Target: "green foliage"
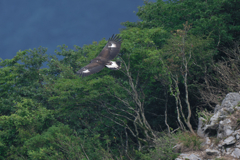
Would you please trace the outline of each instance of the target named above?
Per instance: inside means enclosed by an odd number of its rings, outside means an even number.
[[[215,40],[215,46],[223,45],[230,41],[234,40],[238,40],[240,37],[240,22],[237,20],[240,18],[239,9],[239,2],[232,0],[212,0],[208,1],[196,0],[187,0],[181,1],[173,0],[166,2],[161,1],[163,0],[159,0],[155,3],[145,1],[145,5],[139,8],[137,14],[142,21],[138,22],[126,22],[122,24],[128,27],[150,28],[163,27],[168,31],[176,30],[182,28],[182,24],[183,24],[187,21],[192,24],[193,28],[190,32],[195,35],[200,36],[204,35],[208,37],[209,36]]]
[[[88,139],[86,134],[84,137],[77,136],[68,126],[62,125],[57,125],[59,126],[54,126],[50,127],[47,131],[40,135],[38,135],[30,139],[26,142],[24,146],[29,149],[28,150],[28,154],[31,159],[54,159],[58,160],[62,159],[98,159],[99,156],[103,159],[110,159],[110,155],[101,147],[101,144],[98,139],[98,136],[92,137],[88,137]],[[90,133],[85,133],[88,134]]]
[[[194,135],[189,132],[184,132],[182,133],[178,133],[177,137],[179,141],[179,143],[183,143],[183,146],[187,148],[186,150],[200,150],[201,148],[201,143],[204,141],[201,139],[196,135]]]
[[[206,79],[210,76],[220,81],[213,66],[213,59],[216,54],[216,46],[220,47],[234,39],[239,38],[239,5],[236,1],[216,0],[207,1],[193,0],[163,2],[159,0],[155,3],[150,3],[146,1],[144,6],[140,7],[137,14],[142,21],[137,23],[129,22],[122,23],[128,28],[121,30],[120,36],[123,40],[120,53],[115,59],[122,62],[122,68],[117,71],[105,69],[98,73],[82,78],[75,74],[80,68],[88,64],[90,60],[96,57],[108,41],[104,39],[82,47],[74,46],[74,49],[70,49],[65,45],[59,46],[59,50],[54,51],[62,57],[60,61],[56,56],[46,56],[46,49],[41,47],[31,50],[19,51],[14,58],[0,61],[0,159],[125,159],[174,159],[178,154],[174,153],[172,148],[178,141],[184,144],[185,148],[200,149],[200,138],[185,132],[169,136],[165,135],[158,137],[155,132],[165,129],[165,119],[171,128],[175,129],[178,127],[176,115],[176,106],[174,95],[179,94],[179,103],[182,103],[184,115],[187,111],[185,101],[184,75],[188,73],[187,82],[191,110],[194,116],[196,115],[195,106],[201,104],[199,91]],[[208,119],[210,114],[206,111],[197,114]],[[229,61],[230,67],[237,69],[239,65]],[[47,63],[48,68],[42,68],[42,63]],[[175,90],[169,90],[176,81]],[[156,144],[154,148],[146,148],[152,144]],[[167,108],[166,119],[164,113]],[[238,75],[237,71],[232,74]]]
[[[176,34],[172,34],[174,36],[167,40],[167,43],[157,54],[153,55],[151,53],[147,60],[149,62],[153,64],[152,60],[158,63],[155,65],[162,65],[162,68],[159,68],[158,67],[157,73],[161,76],[168,71],[172,72],[173,74],[177,73],[180,77],[182,73],[180,71],[183,67],[183,56],[187,57],[188,61],[188,64],[189,74],[196,76],[197,77],[192,77],[194,78],[201,77],[204,73],[204,68],[210,66],[212,61],[212,57],[216,54],[215,53],[211,48],[210,43],[211,43],[211,39],[206,39],[192,35],[186,35],[185,39],[183,39],[183,30],[178,30]],[[166,66],[167,70],[163,70],[164,67],[165,68]],[[184,50],[184,52],[181,51]]]
[[[6,157],[16,159],[17,154],[24,155],[26,154],[27,149],[24,145],[25,141],[37,135],[42,133],[45,129],[52,125],[55,120],[54,119],[53,115],[53,111],[47,109],[43,107],[39,104],[34,102],[30,99],[23,99],[23,101],[21,102],[16,103],[15,107],[14,107],[16,111],[10,115],[4,115],[0,117],[0,123],[1,129],[0,131],[1,155],[5,155]]]
[[[47,60],[46,49],[40,47],[40,48],[32,50],[19,51],[15,57],[11,60],[7,59],[0,62],[1,69],[0,70],[0,92],[1,90],[0,97],[1,95],[0,102],[1,107],[0,110],[1,114],[6,115],[4,114],[9,114],[14,111],[14,101],[19,102],[25,97],[34,99],[34,101],[41,102],[45,102],[47,94],[44,94],[43,79],[40,68],[45,61]]]
[[[197,108],[196,115],[199,119],[201,117],[205,119],[206,121],[203,122],[207,124],[209,123],[211,118],[213,115],[213,113],[208,112],[207,109],[202,110],[198,110]]]
[[[154,145],[155,145],[154,149],[151,149],[149,153],[146,153],[144,154],[141,152],[136,151],[136,159],[145,160],[161,159],[166,160],[170,160],[174,159],[178,157],[179,153],[174,152],[173,148],[177,143],[178,141],[176,135],[168,135],[162,134],[164,135],[158,138],[158,139],[154,141]]]

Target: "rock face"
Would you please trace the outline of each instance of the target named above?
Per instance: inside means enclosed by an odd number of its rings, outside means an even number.
[[[192,160],[213,159],[217,158],[236,159],[240,159],[240,93],[229,93],[222,102],[221,106],[219,105],[215,106],[214,114],[210,117],[205,118],[201,117],[199,119],[198,128],[197,132],[198,136],[206,140],[202,144],[203,151],[196,151],[193,153],[183,153],[175,160],[182,160],[187,159]],[[211,141],[215,138],[215,142]]]
[[[179,158],[174,159],[177,160],[183,160],[181,159],[186,160],[184,159],[193,160],[202,160],[201,157],[200,159],[198,154],[187,154],[181,153],[183,154],[180,154]]]
[[[217,133],[217,138],[224,138],[227,136],[228,136],[233,133],[233,126],[230,124],[232,123],[230,114],[234,113],[235,110],[240,110],[240,107],[238,106],[237,106],[240,101],[240,94],[238,93],[229,93],[223,101],[221,106],[217,105],[215,108],[214,113],[215,114],[211,117],[209,122],[206,122],[207,120],[201,117],[199,118],[199,122],[197,134],[201,137],[206,137],[209,135],[211,135]]]

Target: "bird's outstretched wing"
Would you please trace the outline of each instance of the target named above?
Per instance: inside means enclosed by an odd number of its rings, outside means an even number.
[[[108,42],[98,56],[99,57],[101,57],[107,60],[111,60],[115,58],[118,54],[120,50],[121,44],[121,39],[118,35],[114,35],[114,33],[111,38],[109,38]]]
[[[82,77],[84,77],[98,72],[102,70],[105,66],[100,64],[96,62],[93,62],[89,64],[82,68],[78,71],[77,72],[78,75]]]

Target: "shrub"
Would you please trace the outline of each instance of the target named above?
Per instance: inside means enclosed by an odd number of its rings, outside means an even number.
[[[177,140],[176,135],[168,135],[164,134],[163,136],[159,138],[154,141],[155,147],[154,149],[149,151],[149,153],[145,154],[142,153],[137,151],[136,154],[136,159],[149,160],[157,159],[155,160],[161,159],[166,160],[170,160],[174,159],[178,157],[179,153],[175,153],[173,147],[177,144]]]

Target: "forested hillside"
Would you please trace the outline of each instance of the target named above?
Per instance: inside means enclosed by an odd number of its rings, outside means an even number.
[[[198,123],[198,116],[212,111],[216,104],[220,103],[227,93],[233,91],[238,92],[240,88],[239,78],[240,52],[239,48],[240,32],[240,1],[234,0],[185,0],[164,2],[159,0],[155,3],[145,2],[144,6],[138,8],[137,16],[142,20],[138,22],[125,22],[121,24],[126,27],[119,32],[123,40],[120,53],[116,59],[122,62],[122,68],[117,71],[105,69],[98,73],[82,78],[75,74],[79,69],[87,64],[98,55],[108,41],[104,40],[80,47],[75,45],[73,50],[64,45],[59,47],[55,54],[60,55],[64,58],[60,60],[55,56],[46,54],[46,48],[41,47],[31,50],[19,51],[14,58],[0,61],[0,159],[84,159],[172,159],[178,155],[172,152],[171,147],[179,141],[189,139],[189,143],[197,139],[195,131]],[[47,64],[48,68],[42,68],[43,64]]]

